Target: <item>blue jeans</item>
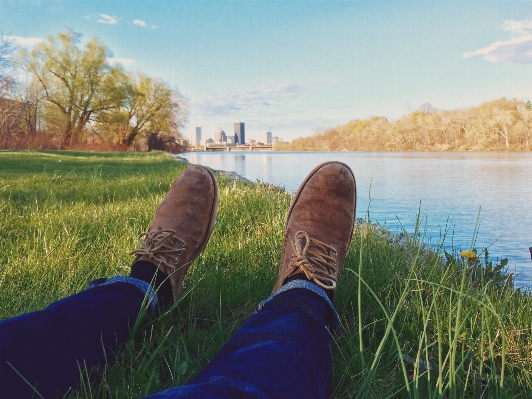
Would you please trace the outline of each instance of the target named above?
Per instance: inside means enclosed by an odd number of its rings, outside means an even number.
[[[331,341],[330,329],[338,328],[338,320],[334,308],[323,290],[309,281],[295,280],[285,285],[274,295],[261,303],[258,309],[219,352],[206,368],[187,385],[168,389],[149,398],[220,398],[224,397],[247,398],[324,398],[329,396],[332,368],[330,347]],[[80,371],[114,364],[118,353],[128,339],[141,308],[149,298],[148,307],[155,306],[156,299],[150,287],[140,280],[120,277],[96,280],[87,290],[59,301],[43,310],[0,321],[0,398],[27,398],[34,397],[55,398],[76,387],[80,378]]]

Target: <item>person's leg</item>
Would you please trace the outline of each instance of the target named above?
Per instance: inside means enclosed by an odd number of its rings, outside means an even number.
[[[113,363],[120,349],[129,337],[143,303],[146,299],[152,311],[158,302],[163,308],[180,296],[183,290],[183,279],[191,264],[206,246],[214,225],[217,210],[218,192],[214,175],[207,169],[200,166],[191,166],[184,171],[174,183],[156,212],[148,231],[140,236],[141,248],[132,252],[136,255],[130,277],[117,277],[95,280],[87,290],[52,304],[44,310],[23,315],[0,322],[0,398],[22,398],[33,397],[56,398],[58,393],[63,394],[80,381],[80,372]],[[153,293],[150,283],[157,287],[157,295]]]
[[[154,293],[147,283],[133,278],[119,277],[115,281],[105,285],[104,279],[98,282],[103,284],[56,302],[43,310],[26,314],[0,322],[0,398],[29,398],[34,397],[55,398],[66,393],[79,383],[81,373],[86,367],[90,369],[113,364],[120,349],[129,337],[144,299],[149,299],[145,292]]]
[[[295,197],[288,214],[284,250],[278,279],[271,297],[259,305],[256,313],[245,323],[207,366],[187,385],[170,389],[148,397],[152,399],[175,398],[325,398],[329,396],[332,371],[331,345],[331,333],[339,327],[337,315],[331,301],[352,236],[356,203],[356,186],[352,171],[345,165],[334,162],[321,165],[312,172],[302,185]]]
[[[214,358],[189,384],[167,390],[149,397],[151,399],[176,398],[291,398],[326,398],[329,394],[331,379],[332,362],[330,349],[331,333],[329,326],[337,326],[336,317],[333,307],[323,290],[311,282],[295,281],[286,285],[288,289],[272,297],[260,306],[258,311],[243,325]],[[312,284],[315,292],[321,291],[321,295],[308,289]]]

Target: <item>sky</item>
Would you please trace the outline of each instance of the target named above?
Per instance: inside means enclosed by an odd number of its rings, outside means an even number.
[[[428,101],[434,108],[450,110],[473,106],[502,97],[532,100],[532,1],[399,1],[252,1],[206,1],[154,0],[150,1],[0,0],[0,32],[10,37],[15,45],[30,48],[48,35],[54,35],[68,28],[83,34],[83,41],[97,36],[113,53],[112,62],[121,62],[125,69],[163,78],[190,100],[190,115],[183,134],[187,138],[191,126],[202,126],[203,138],[213,137],[218,127],[232,134],[234,122],[240,121],[246,123],[246,138],[261,139],[261,133],[268,130],[285,141],[313,134],[321,129],[344,124],[351,120],[382,116],[394,121]]]

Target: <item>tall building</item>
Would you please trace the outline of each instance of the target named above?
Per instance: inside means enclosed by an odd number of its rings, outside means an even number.
[[[215,141],[217,143],[223,143],[227,142],[227,137],[225,132],[220,128],[219,128],[217,132],[216,130],[214,142]]]
[[[234,124],[235,144],[239,144],[241,145],[246,143],[245,138],[245,123],[241,122],[235,122]]]
[[[271,145],[272,143],[272,132],[268,131],[262,133],[262,142],[267,145]]]
[[[201,127],[191,127],[190,134],[190,145],[193,146],[198,145],[201,143],[202,137]]]

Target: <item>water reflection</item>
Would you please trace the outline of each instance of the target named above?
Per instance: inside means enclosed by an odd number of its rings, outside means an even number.
[[[266,154],[261,156],[262,172],[261,180],[265,182],[271,182],[273,177],[273,171],[272,154]]]
[[[242,176],[246,176],[246,156],[244,155],[235,155],[234,159],[235,161],[235,170],[238,174]]]

